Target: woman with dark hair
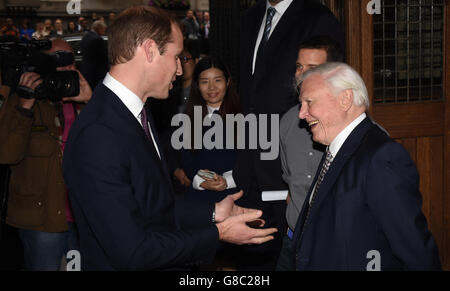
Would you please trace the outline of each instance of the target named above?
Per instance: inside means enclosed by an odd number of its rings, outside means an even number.
[[[194,124],[194,113],[201,108],[203,124],[211,124],[211,126],[203,125],[202,130],[202,138],[206,132],[216,125],[214,120],[221,120],[223,125],[223,132],[217,131],[210,139],[214,143],[217,138],[216,134],[222,134],[223,148],[206,149],[204,143],[202,149],[193,149],[193,136],[194,129],[191,130],[191,149],[181,149],[181,155],[180,164],[187,176],[192,182],[184,194],[186,199],[193,201],[206,201],[219,202],[228,195],[238,191],[232,177],[232,171],[234,167],[237,155],[237,151],[233,149],[225,149],[227,142],[225,117],[228,113],[234,115],[240,113],[239,102],[239,97],[235,89],[229,72],[224,64],[215,57],[207,57],[200,60],[195,67],[193,74],[189,99],[184,112],[190,117],[192,128]],[[212,265],[201,267],[207,270],[235,270],[234,246],[222,242],[216,253],[216,258]],[[210,174],[209,177],[199,174],[200,170]],[[227,136],[232,139],[235,144],[235,136]],[[236,134],[236,127],[232,130]]]
[[[223,132],[217,132],[210,138],[213,143],[217,137],[215,134],[222,134],[223,148],[215,148],[209,149],[203,148],[198,150],[184,149],[181,154],[181,165],[189,179],[193,182],[186,192],[186,198],[194,200],[205,200],[217,202],[221,200],[227,195],[236,192],[235,185],[231,176],[237,154],[235,150],[225,148],[227,138],[226,133],[226,125],[225,118],[227,114],[239,114],[239,97],[232,83],[232,79],[225,65],[219,59],[212,57],[206,57],[199,61],[195,68],[192,81],[189,100],[187,104],[185,113],[190,117],[191,123],[193,126],[195,108],[197,107],[197,112],[201,107],[202,119],[207,124],[211,124],[211,126],[203,126],[202,131],[202,136],[214,126],[216,126],[213,115],[218,115],[222,121],[223,127]],[[209,172],[210,176],[198,174],[200,169],[203,172]],[[234,140],[234,136],[229,138]],[[195,140],[191,138],[192,143]]]
[[[205,57],[199,61],[195,68],[191,88],[190,97],[186,109],[186,114],[193,118],[194,110],[194,106],[202,106],[203,118],[208,114],[207,107],[214,108],[224,119],[226,114],[235,114],[239,113],[239,97],[232,83],[232,80],[228,70],[224,64],[218,59],[214,57]]]
[[[76,25],[74,21],[70,21],[69,23],[68,21],[67,29],[67,33],[69,33],[69,34],[78,32]]]

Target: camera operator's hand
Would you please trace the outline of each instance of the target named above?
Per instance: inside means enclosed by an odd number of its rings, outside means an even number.
[[[18,85],[21,86],[25,87],[34,91],[36,87],[42,83],[43,82],[39,74],[32,72],[26,72],[21,75]],[[31,99],[19,98],[19,106],[26,109],[31,110],[35,102],[35,98]]]
[[[80,93],[78,96],[70,97],[65,97],[61,99],[64,101],[71,101],[87,103],[91,98],[92,96],[92,90],[88,82],[78,70],[76,70],[78,73],[79,77],[80,89]]]

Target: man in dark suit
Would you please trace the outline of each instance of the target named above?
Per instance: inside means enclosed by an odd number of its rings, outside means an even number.
[[[244,114],[279,114],[280,119],[285,112],[298,103],[297,96],[292,88],[293,79],[296,69],[296,63],[299,44],[314,36],[327,35],[334,39],[344,48],[344,39],[341,26],[333,14],[317,0],[262,0],[244,13],[241,19],[240,46],[240,85],[241,107]],[[274,160],[260,160],[261,149],[240,151],[233,173],[233,177],[237,185],[245,191],[242,205],[264,209],[265,217],[267,225],[273,225],[278,227],[280,231],[275,240],[267,244],[256,247],[251,247],[250,251],[255,253],[254,259],[249,260],[251,269],[274,269],[281,246],[281,239],[286,230],[285,214],[286,206],[285,201],[262,202],[261,195],[262,191],[285,190],[289,189],[282,179],[281,163],[279,157]],[[267,128],[271,128],[270,123]]]
[[[85,77],[92,89],[94,89],[97,85],[105,76],[108,70],[108,59],[107,42],[102,37],[106,32],[106,25],[103,21],[97,20],[92,25],[91,31],[86,32],[81,41],[81,47],[83,59],[80,65],[80,71]]]
[[[299,117],[307,122],[311,129],[314,141],[326,145],[327,149],[305,202],[294,232],[294,240],[296,247],[295,263],[298,270],[440,270],[438,250],[434,240],[427,227],[426,219],[421,210],[421,196],[419,190],[419,177],[415,166],[404,148],[390,138],[366,116],[369,103],[367,90],[361,77],[348,65],[341,63],[326,63],[305,73],[302,78],[300,100],[302,104]]]
[[[117,17],[108,32],[109,40],[109,50],[112,67],[102,83],[95,90],[91,101],[73,125],[65,151],[63,169],[80,235],[81,262],[83,270],[111,270],[164,269],[187,264],[201,264],[211,262],[214,257],[218,240],[239,244],[263,243],[271,239],[275,229],[251,229],[245,223],[256,220],[262,215],[261,211],[245,209],[233,204],[243,193],[232,195],[215,204],[199,204],[191,205],[175,200],[171,183],[171,179],[149,110],[144,105],[148,97],[166,99],[176,76],[183,74],[178,56],[183,50],[183,40],[181,29],[171,17],[162,10],[146,6],[136,6],[126,10]]]

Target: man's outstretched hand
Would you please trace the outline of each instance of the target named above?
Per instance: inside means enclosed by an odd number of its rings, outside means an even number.
[[[219,239],[222,241],[239,245],[246,244],[261,244],[274,239],[272,235],[273,233],[278,232],[276,228],[261,229],[257,229],[249,227],[247,223],[257,220],[261,217],[262,211],[259,210],[255,211],[250,211],[237,215],[229,217],[222,222],[216,224],[219,231]]]
[[[219,239],[223,241],[239,245],[246,244],[262,244],[275,238],[271,234],[277,232],[277,228],[259,229],[249,227],[249,223],[258,227],[263,227],[265,223],[264,220],[260,219],[263,211],[238,206],[234,203],[243,196],[243,191],[228,196],[221,201],[217,203],[215,208],[216,214],[215,219],[217,223],[216,225],[219,231]]]
[[[243,196],[243,192],[242,190],[234,194],[230,195],[229,195],[215,205],[215,221],[217,222],[221,222],[223,221],[230,216],[240,215],[241,214],[249,212],[253,212],[257,210],[255,209],[246,208],[239,206],[234,203]]]

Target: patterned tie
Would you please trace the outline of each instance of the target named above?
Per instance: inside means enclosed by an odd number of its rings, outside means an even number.
[[[144,106],[141,112],[140,116],[142,125],[145,132],[147,136],[150,140],[152,140],[151,135],[149,129],[148,120],[146,111],[146,107]]]
[[[299,241],[301,241],[304,231],[306,225],[314,202],[320,187],[325,175],[329,169],[329,168],[334,157],[332,155],[328,147],[327,146],[325,162],[324,160],[321,170],[318,178],[316,184],[315,188],[311,196],[311,198],[307,212],[305,220],[302,227],[300,236]]]
[[[262,51],[265,45],[269,38],[270,33],[272,26],[272,21],[274,14],[275,16],[276,9],[272,7],[269,7],[267,10],[267,15],[265,24],[264,31],[260,44],[258,48],[257,54],[257,58]]]
[[[321,169],[317,182],[316,181],[316,186],[313,193],[311,197],[310,208],[312,207],[314,200],[318,192],[320,186],[323,180],[325,175],[329,169],[330,166],[333,159],[333,157],[330,151],[329,152],[329,148],[327,148],[325,161],[324,162]]]

